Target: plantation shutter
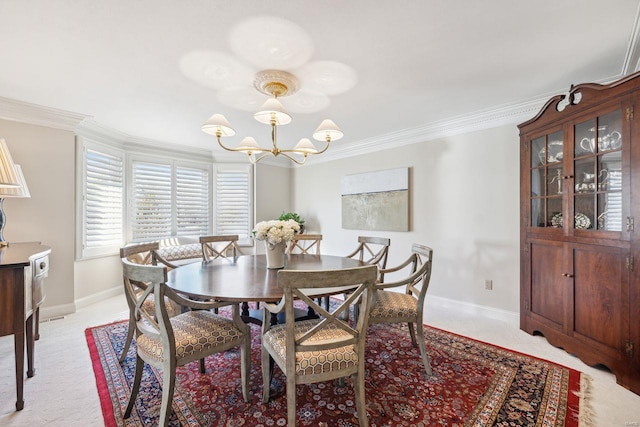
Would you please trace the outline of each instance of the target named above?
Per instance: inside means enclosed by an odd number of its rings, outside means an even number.
[[[251,182],[252,178],[251,169],[251,165],[219,165],[216,170],[215,220],[216,218],[215,234],[221,235],[226,234],[237,234],[241,244],[251,244],[251,232],[253,228],[252,219],[251,188]]]
[[[134,162],[132,166],[132,189],[133,193],[132,202],[131,219],[132,241],[137,242],[154,241],[172,236],[172,168],[170,164]]]
[[[85,187],[83,217],[83,256],[99,255],[121,246],[123,239],[123,195],[124,191],[123,174],[123,158],[122,153],[111,154],[88,148],[85,151],[84,179]]]
[[[209,190],[209,174],[207,170],[203,169],[183,167],[178,166],[176,169],[176,180],[177,236],[203,236],[209,234],[210,203]]]

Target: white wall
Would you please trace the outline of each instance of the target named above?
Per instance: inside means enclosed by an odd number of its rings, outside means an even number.
[[[396,264],[406,258],[413,242],[429,245],[434,248],[434,263],[429,294],[460,301],[517,313],[519,308],[519,140],[516,125],[500,127],[382,151],[360,156],[296,168],[292,177],[294,209],[306,218],[309,232],[321,232],[323,236],[323,254],[345,254],[355,249],[358,235],[388,236],[392,239],[388,267]],[[400,167],[410,167],[410,232],[396,232],[347,230],[341,228],[341,204],[340,185],[342,176]],[[493,291],[484,290],[484,279],[493,279]]]
[[[27,199],[6,199],[3,204],[7,219],[4,231],[4,237],[8,242],[27,241],[39,241],[52,248],[49,277],[45,280],[46,298],[43,308],[54,306],[65,307],[68,313],[74,310],[74,208],[75,137],[74,132],[10,121],[0,120],[0,137],[5,138],[14,162],[21,165],[31,196]]]
[[[292,210],[291,193],[291,170],[288,168],[259,163],[255,166],[255,205],[256,205],[254,222],[276,219],[280,216],[283,211],[288,212]],[[264,247],[263,242],[257,241],[255,244],[255,253],[264,253]]]

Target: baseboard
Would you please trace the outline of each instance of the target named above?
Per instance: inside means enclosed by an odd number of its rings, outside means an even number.
[[[77,309],[80,309],[88,306],[92,304],[100,302],[104,300],[118,295],[123,294],[123,289],[122,285],[120,285],[88,296],[83,298],[77,299],[75,302]]]
[[[61,318],[65,316],[76,312],[76,304],[71,303],[69,304],[65,304],[53,306],[49,307],[50,306],[40,307],[40,322],[48,321]]]
[[[510,323],[511,324],[519,324],[519,313],[471,303],[459,301],[447,298],[430,295],[427,295],[425,302],[425,312],[429,310],[429,306],[433,305],[442,308],[450,309],[453,312],[464,313],[469,315],[480,316]]]
[[[80,309],[112,297],[122,294],[123,290],[122,286],[117,286],[110,289],[78,299],[74,303],[57,305],[55,306],[43,306],[40,310],[40,321],[42,322],[57,319],[74,313]]]

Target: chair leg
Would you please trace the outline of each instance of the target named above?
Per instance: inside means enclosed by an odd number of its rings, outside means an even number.
[[[263,396],[262,400],[264,404],[268,403],[269,399],[270,388],[271,378],[271,371],[270,367],[271,361],[271,357],[267,349],[262,345],[262,356],[261,361],[263,384]]]
[[[418,330],[418,343],[420,350],[422,358],[426,371],[427,375],[432,375],[432,370],[430,364],[430,359],[426,349],[423,329],[422,322],[418,322],[417,328]]]
[[[199,361],[200,372],[201,374],[205,374],[206,373],[205,364],[205,358],[201,358]]]
[[[135,329],[135,321],[130,316],[128,327],[127,337],[120,357],[118,361],[119,361],[119,363],[125,362],[124,361],[126,357],[132,341]]]
[[[174,360],[170,360],[165,363],[162,369],[163,370],[162,393],[162,400],[160,412],[159,425],[164,427],[168,426],[169,421],[171,414],[176,374],[176,364]]]
[[[352,379],[354,388],[356,408],[360,427],[368,427],[368,423],[366,407],[365,394],[364,371],[360,371],[360,374],[357,373],[352,375]]]
[[[141,379],[143,371],[144,365],[144,361],[138,356],[136,356],[136,362],[134,378],[131,393],[127,407],[124,414],[124,418],[129,418],[135,405],[136,398],[139,391]]]
[[[410,335],[413,346],[416,346],[417,344],[416,336],[413,323],[409,322],[408,325]]]
[[[251,338],[248,332],[241,347],[241,374],[242,390],[244,399],[247,404],[250,400],[249,395],[249,378],[251,370]]]
[[[287,407],[288,420],[287,427],[296,427],[296,390],[295,373],[292,373],[292,375],[286,377],[286,383]]]

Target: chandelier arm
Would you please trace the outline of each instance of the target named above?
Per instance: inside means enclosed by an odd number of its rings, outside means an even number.
[[[258,157],[257,157],[255,153],[254,153],[251,155],[247,153],[250,161],[252,164],[256,164],[262,160],[264,158],[272,154],[270,151],[266,151],[265,153]]]
[[[238,152],[245,151],[235,148],[231,148],[224,145],[221,141],[221,137],[219,136],[217,136],[217,141],[220,146],[227,151]]]
[[[280,151],[280,154],[284,155],[286,157],[290,160],[299,165],[303,165],[306,161],[307,158],[306,154],[302,155],[304,156],[302,161],[300,161],[293,157],[289,155],[285,152],[284,151]],[[285,151],[292,152],[296,152],[292,150],[287,150]]]

